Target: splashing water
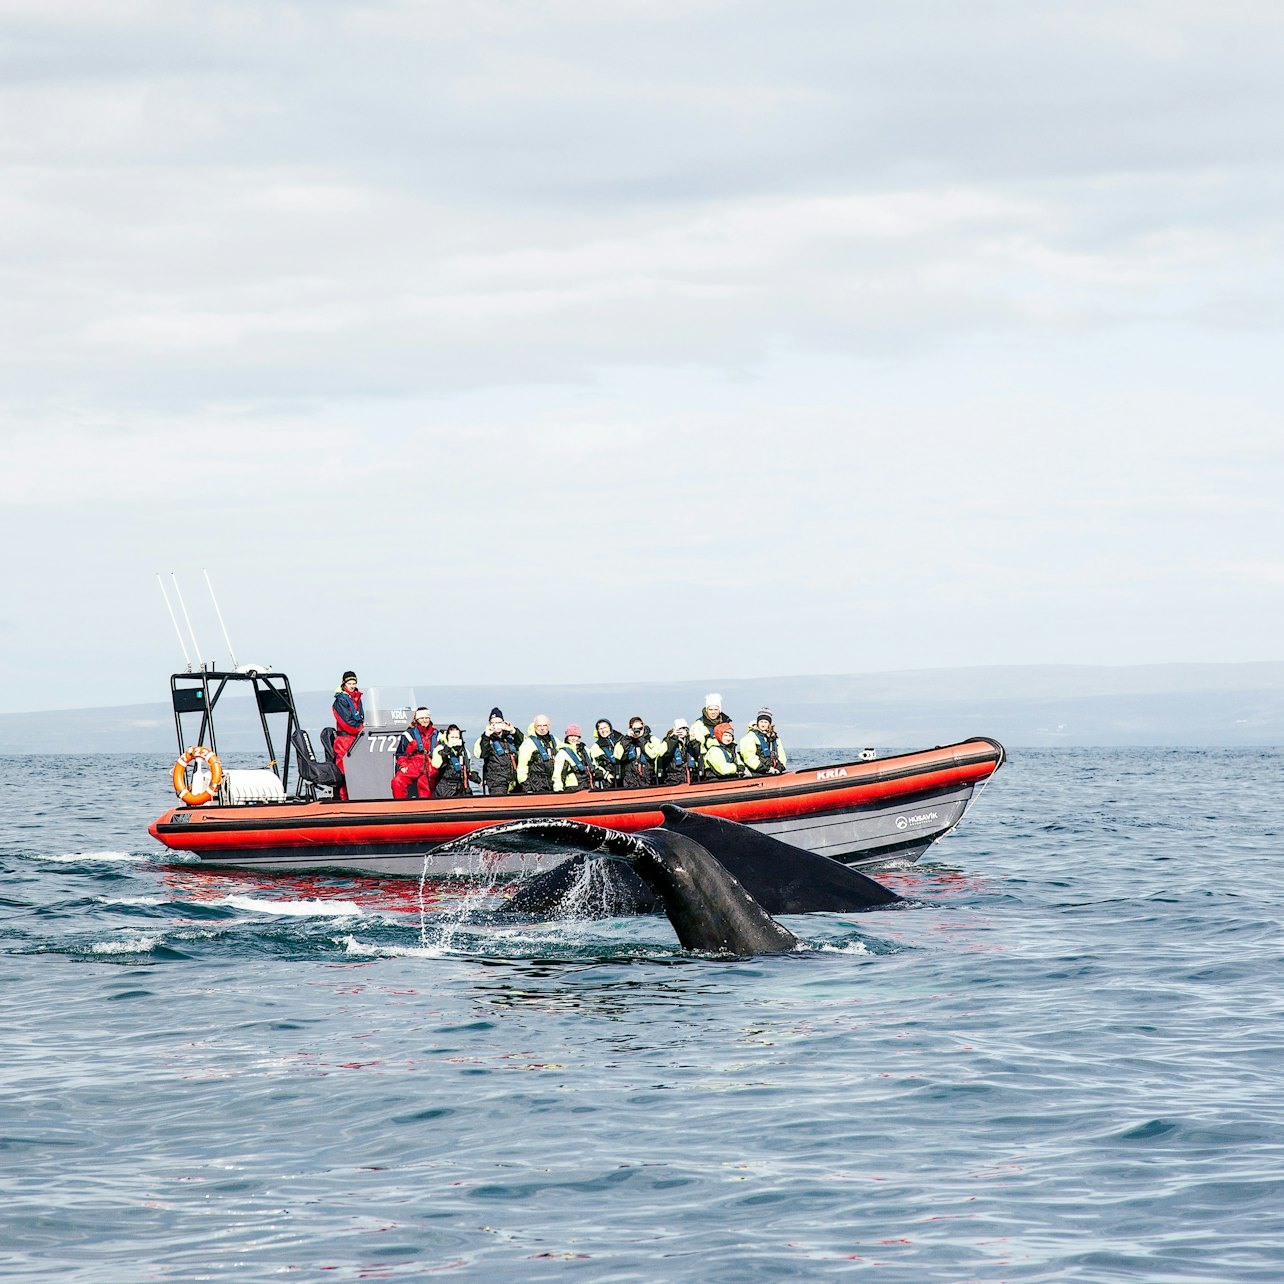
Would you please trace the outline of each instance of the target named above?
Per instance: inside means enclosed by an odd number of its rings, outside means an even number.
[[[429,899],[428,857],[425,853],[418,884],[419,948],[452,952],[460,930],[474,923],[494,906],[504,885],[486,860],[487,849],[466,847],[477,855],[472,862],[472,876],[462,889],[448,899],[437,902],[437,908],[431,919],[436,930],[430,936],[428,908]]]
[[[619,877],[612,862],[590,858],[579,864],[575,880],[568,890],[563,901],[566,919],[578,922],[586,920],[614,917],[611,910],[615,898],[612,894],[619,886]]]

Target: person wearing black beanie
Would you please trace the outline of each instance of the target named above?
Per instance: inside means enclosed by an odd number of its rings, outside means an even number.
[[[589,747],[595,785],[600,789],[617,788],[621,782],[621,764],[624,735],[615,729],[609,719],[599,717],[595,726],[595,736]]]
[[[486,728],[475,742],[473,748],[473,758],[481,767],[486,794],[506,795],[512,790],[516,775],[518,752],[524,740],[523,734],[504,718],[502,711],[498,706],[492,708]]]
[[[363,694],[358,688],[357,675],[353,670],[344,671],[340,687],[336,690],[332,707],[338,731],[334,741],[334,761],[340,772],[344,770],[344,759],[365,726],[365,714],[362,706]],[[347,800],[346,782],[339,788],[338,797],[343,800]]]
[[[761,708],[750,730],[740,739],[739,747],[742,758],[752,775],[780,775],[787,769],[787,753],[774,726],[772,711],[767,708]]]

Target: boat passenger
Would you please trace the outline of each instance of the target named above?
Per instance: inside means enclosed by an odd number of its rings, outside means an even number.
[[[550,720],[547,714],[538,714],[531,723],[519,751],[515,779],[519,791],[526,794],[546,793],[553,791],[553,766],[558,750],[557,742],[550,732]]]
[[[568,726],[554,762],[552,785],[554,791],[571,793],[591,789],[592,779],[589,754],[583,742],[581,728],[573,723]]]
[[[523,741],[523,735],[504,716],[498,706],[491,709],[486,729],[473,745],[473,756],[481,766],[486,794],[505,795],[511,791],[515,782],[519,749]]]
[[[736,743],[733,725],[729,722],[722,722],[713,728],[713,741],[705,748],[703,764],[707,778],[734,778],[748,774]]]
[[[677,718],[662,741],[657,741],[658,751],[653,757],[659,782],[663,786],[679,786],[699,783],[702,753],[699,747],[690,736],[689,727],[685,719]]]
[[[358,680],[354,671],[344,671],[340,687],[336,689],[332,707],[337,727],[334,743],[334,763],[341,771],[345,770],[342,762],[364,726],[365,716],[362,704],[363,694],[358,688]],[[345,783],[339,787],[338,797],[345,800],[348,796]]]
[[[787,766],[787,754],[773,724],[772,710],[764,708],[759,710],[754,724],[739,743],[740,753],[750,773],[754,775],[776,775],[784,773]]]
[[[629,721],[629,733],[622,743],[620,754],[620,771],[622,787],[626,789],[648,788],[655,784],[653,758],[661,743],[654,740],[650,730],[641,717],[635,715]]]
[[[430,711],[422,706],[417,708],[411,721],[400,737],[395,748],[396,768],[391,781],[392,797],[398,799],[416,798],[423,799],[431,798],[437,770],[432,762],[440,734],[432,721]]]
[[[719,693],[711,693],[706,696],[700,717],[690,725],[690,735],[699,745],[703,752],[713,741],[714,728],[722,721],[731,721],[723,714],[721,702],[722,698]]]
[[[620,781],[620,765],[624,735],[614,729],[609,719],[602,718],[596,722],[594,742],[589,746],[595,787],[601,789],[618,788]]]
[[[472,795],[471,783],[478,780],[477,772],[471,770],[471,764],[464,744],[463,731],[455,724],[449,724],[443,737],[439,738],[431,760],[436,776],[432,791],[433,798],[451,798]]]

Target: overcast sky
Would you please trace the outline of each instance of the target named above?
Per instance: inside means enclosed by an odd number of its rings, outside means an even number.
[[[167,674],[184,663],[154,575],[177,571],[205,658],[227,658],[200,571],[209,568],[239,660],[274,664],[302,688],[332,687],[349,666],[369,685],[650,680],[1016,663],[1275,660],[1284,630],[1284,76],[1284,7],[1231,0],[905,1],[523,0],[184,3],[180,0],[0,0],[0,431],[5,469],[1,711],[164,699]]]

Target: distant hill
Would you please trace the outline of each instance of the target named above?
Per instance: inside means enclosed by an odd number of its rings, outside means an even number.
[[[975,734],[991,735],[1010,746],[1255,746],[1284,744],[1284,662],[1224,665],[1192,664],[1115,667],[1087,666],[1004,666],[849,675],[802,676],[605,686],[442,686],[420,681],[413,688],[441,725],[456,720],[475,736],[496,703],[523,729],[536,711],[550,713],[556,731],[577,720],[590,735],[592,722],[604,715],[619,725],[638,712],[659,732],[678,714],[693,720],[710,688],[720,691],[741,732],[762,704],[771,707],[787,743],[797,746],[902,748],[947,743]],[[0,753],[171,752],[176,745],[172,714],[166,702],[65,712],[0,714]],[[257,725],[247,701],[220,703],[220,750],[257,748]],[[305,725],[314,733],[330,724],[331,692],[296,692],[296,702]],[[409,684],[368,691],[385,717],[409,701]]]

